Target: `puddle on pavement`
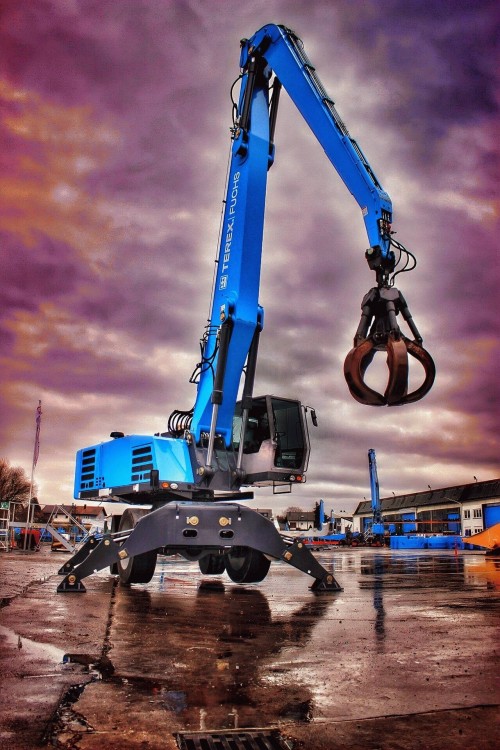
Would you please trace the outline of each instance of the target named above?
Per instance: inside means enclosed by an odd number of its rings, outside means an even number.
[[[387,638],[394,638],[394,630],[388,630],[387,596],[393,612],[395,592],[405,598],[407,589],[467,589],[463,559],[453,554],[394,554],[391,550],[349,553],[339,556],[333,551],[317,554],[324,566],[334,566],[336,576],[343,569],[356,579],[356,595],[314,596],[305,588],[303,576],[290,578],[285,566],[273,565],[269,578],[258,587],[239,587],[227,582],[224,576],[202,580],[195,564],[169,558],[160,561],[153,582],[142,588],[120,589],[113,624],[114,647],[111,654],[118,673],[126,678],[128,687],[175,716],[188,728],[250,726],[278,720],[307,722],[329,711],[333,703],[326,687],[333,679],[325,662],[325,653],[334,658],[337,643],[343,662],[342,666],[354,680],[362,678],[363,669],[356,666],[355,657],[345,653],[351,631],[374,646],[375,654],[385,655]],[[331,640],[322,648],[321,637]],[[161,631],[169,636],[158,640]]]
[[[495,590],[500,591],[500,558],[488,557],[485,555],[464,558],[464,567],[465,579],[471,583],[486,583],[487,587]]]
[[[448,554],[441,556],[425,554],[395,554],[388,551],[360,556],[361,588],[369,588],[372,584],[372,578],[380,587],[404,590],[410,588],[431,588],[435,589],[437,584],[443,587],[454,588],[458,579],[463,582],[464,576],[464,558]]]
[[[101,683],[110,683],[122,706],[136,712],[158,712],[169,725],[195,732],[211,729],[231,729],[351,717],[385,715],[392,702],[400,701],[401,672],[396,686],[391,682],[397,652],[406,653],[408,641],[416,638],[433,600],[427,589],[438,592],[438,603],[466,600],[489,585],[478,566],[453,555],[411,555],[385,552],[328,553],[319,554],[322,564],[333,566],[340,579],[343,570],[345,590],[341,595],[315,595],[308,591],[307,581],[284,565],[273,567],[269,578],[257,587],[238,587],[223,577],[202,578],[193,562],[160,558],[153,580],[147,586],[117,587],[110,633],[108,670],[91,662],[87,666],[100,669]],[[441,617],[434,611],[421,658],[426,661],[425,671],[410,648],[404,665],[409,684],[416,690],[428,691],[430,678],[442,675],[444,667],[434,667],[432,649],[443,657]],[[60,734],[69,724],[78,728],[77,706],[73,701],[58,717]],[[365,656],[377,654],[379,672],[387,683],[373,693],[373,682],[377,678]],[[67,661],[86,665],[86,654],[68,654]],[[398,708],[411,710],[415,699],[411,696],[407,707],[400,702]],[[371,690],[371,701],[365,701],[360,693]],[[434,707],[431,692],[425,709]],[[440,689],[440,697],[445,700],[447,690]]]
[[[305,722],[312,720],[314,698],[307,685],[289,683],[287,666],[281,670],[278,665],[273,682],[263,680],[263,673],[285,655],[288,649],[307,648],[315,627],[335,601],[333,596],[314,596],[306,587],[302,596],[284,602],[281,593],[279,598],[269,597],[258,587],[239,587],[221,578],[203,579],[193,573],[192,563],[177,563],[160,565],[152,582],[144,587],[118,588],[115,604],[109,655],[116,669],[112,682],[122,686],[129,699],[152,704],[163,709],[187,729],[198,730],[208,727],[227,728],[262,726],[280,721]]]
[[[7,645],[17,649],[32,658],[47,658],[54,661],[55,664],[62,664],[64,655],[64,651],[52,645],[35,641],[25,637],[4,626],[0,626],[0,635],[4,638]]]

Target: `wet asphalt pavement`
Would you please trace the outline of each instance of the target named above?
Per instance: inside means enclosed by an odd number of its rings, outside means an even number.
[[[161,556],[151,584],[122,587],[104,572],[86,579],[87,594],[56,594],[57,570],[68,557],[60,553],[0,553],[0,746],[6,750],[44,746],[83,750],[123,748],[178,749],[175,733],[227,731],[252,727],[277,727],[289,748],[384,748],[474,748],[488,750],[500,747],[499,686],[500,563],[479,553],[463,552],[356,549],[333,549],[314,554],[345,588],[340,594],[315,594],[308,589],[313,580],[283,563],[274,563],[262,584],[242,587],[232,583],[226,576],[201,576],[197,563]]]

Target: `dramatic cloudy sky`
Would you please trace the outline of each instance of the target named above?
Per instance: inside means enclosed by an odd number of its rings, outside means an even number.
[[[425,399],[412,406],[380,410],[358,404],[349,395],[341,370],[359,319],[360,301],[374,282],[363,256],[367,243],[361,212],[284,94],[276,133],[277,160],[269,175],[261,301],[267,312],[255,391],[294,396],[318,409],[319,427],[312,431],[313,450],[307,485],[273,504],[308,506],[321,496],[336,510],[351,509],[369,493],[367,449],[376,448],[382,496],[499,477],[498,220],[498,4],[493,0],[252,0],[242,3],[211,0],[2,0],[0,36],[1,158],[0,248],[0,455],[31,472],[36,406],[42,399],[41,445],[36,477],[42,502],[71,500],[75,450],[106,439],[112,429],[132,433],[163,431],[172,409],[191,407],[195,393],[188,379],[198,359],[198,343],[207,315],[227,161],[231,115],[229,88],[238,74],[239,42],[266,23],[283,23],[297,31],[338,109],[393,201],[396,236],[418,256],[417,270],[398,279],[438,370],[435,387]],[[258,504],[272,504],[267,494]]]

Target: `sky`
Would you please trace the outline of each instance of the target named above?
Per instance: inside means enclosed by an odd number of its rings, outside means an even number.
[[[42,401],[40,449],[35,475],[39,500],[46,503],[71,502],[75,451],[107,439],[111,430],[144,434],[164,431],[171,410],[191,408],[196,389],[188,380],[199,358],[199,341],[207,318],[230,141],[231,112],[230,87],[239,74],[239,41],[269,22],[294,28],[350,132],[358,142],[393,203],[395,237],[417,256],[417,268],[397,279],[438,371],[434,387],[422,401],[401,407],[373,408],[352,400],[343,377],[343,365],[359,321],[361,298],[375,283],[364,257],[367,239],[360,210],[285,92],[281,98],[276,134],[276,161],[269,174],[260,299],[266,313],[255,391],[297,398],[317,410],[319,426],[311,429],[312,450],[307,481],[291,495],[256,494],[259,507],[311,506],[319,498],[336,511],[352,509],[369,494],[367,450],[376,449],[381,496],[499,478],[498,310],[499,104],[498,4],[488,0],[249,0],[244,3],[204,0],[3,0],[0,12],[0,182],[0,456],[31,474],[36,406]],[[381,353],[368,382],[383,391],[386,367]],[[410,382],[421,377],[415,362]]]

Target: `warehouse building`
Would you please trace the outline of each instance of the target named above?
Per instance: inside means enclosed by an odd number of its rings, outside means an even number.
[[[433,490],[381,498],[381,510],[386,532],[392,535],[413,534],[457,534],[463,536],[472,536],[500,522],[500,478],[489,481],[460,485]],[[356,507],[353,518],[353,530],[363,533],[372,521],[372,510],[370,501],[365,500]]]

